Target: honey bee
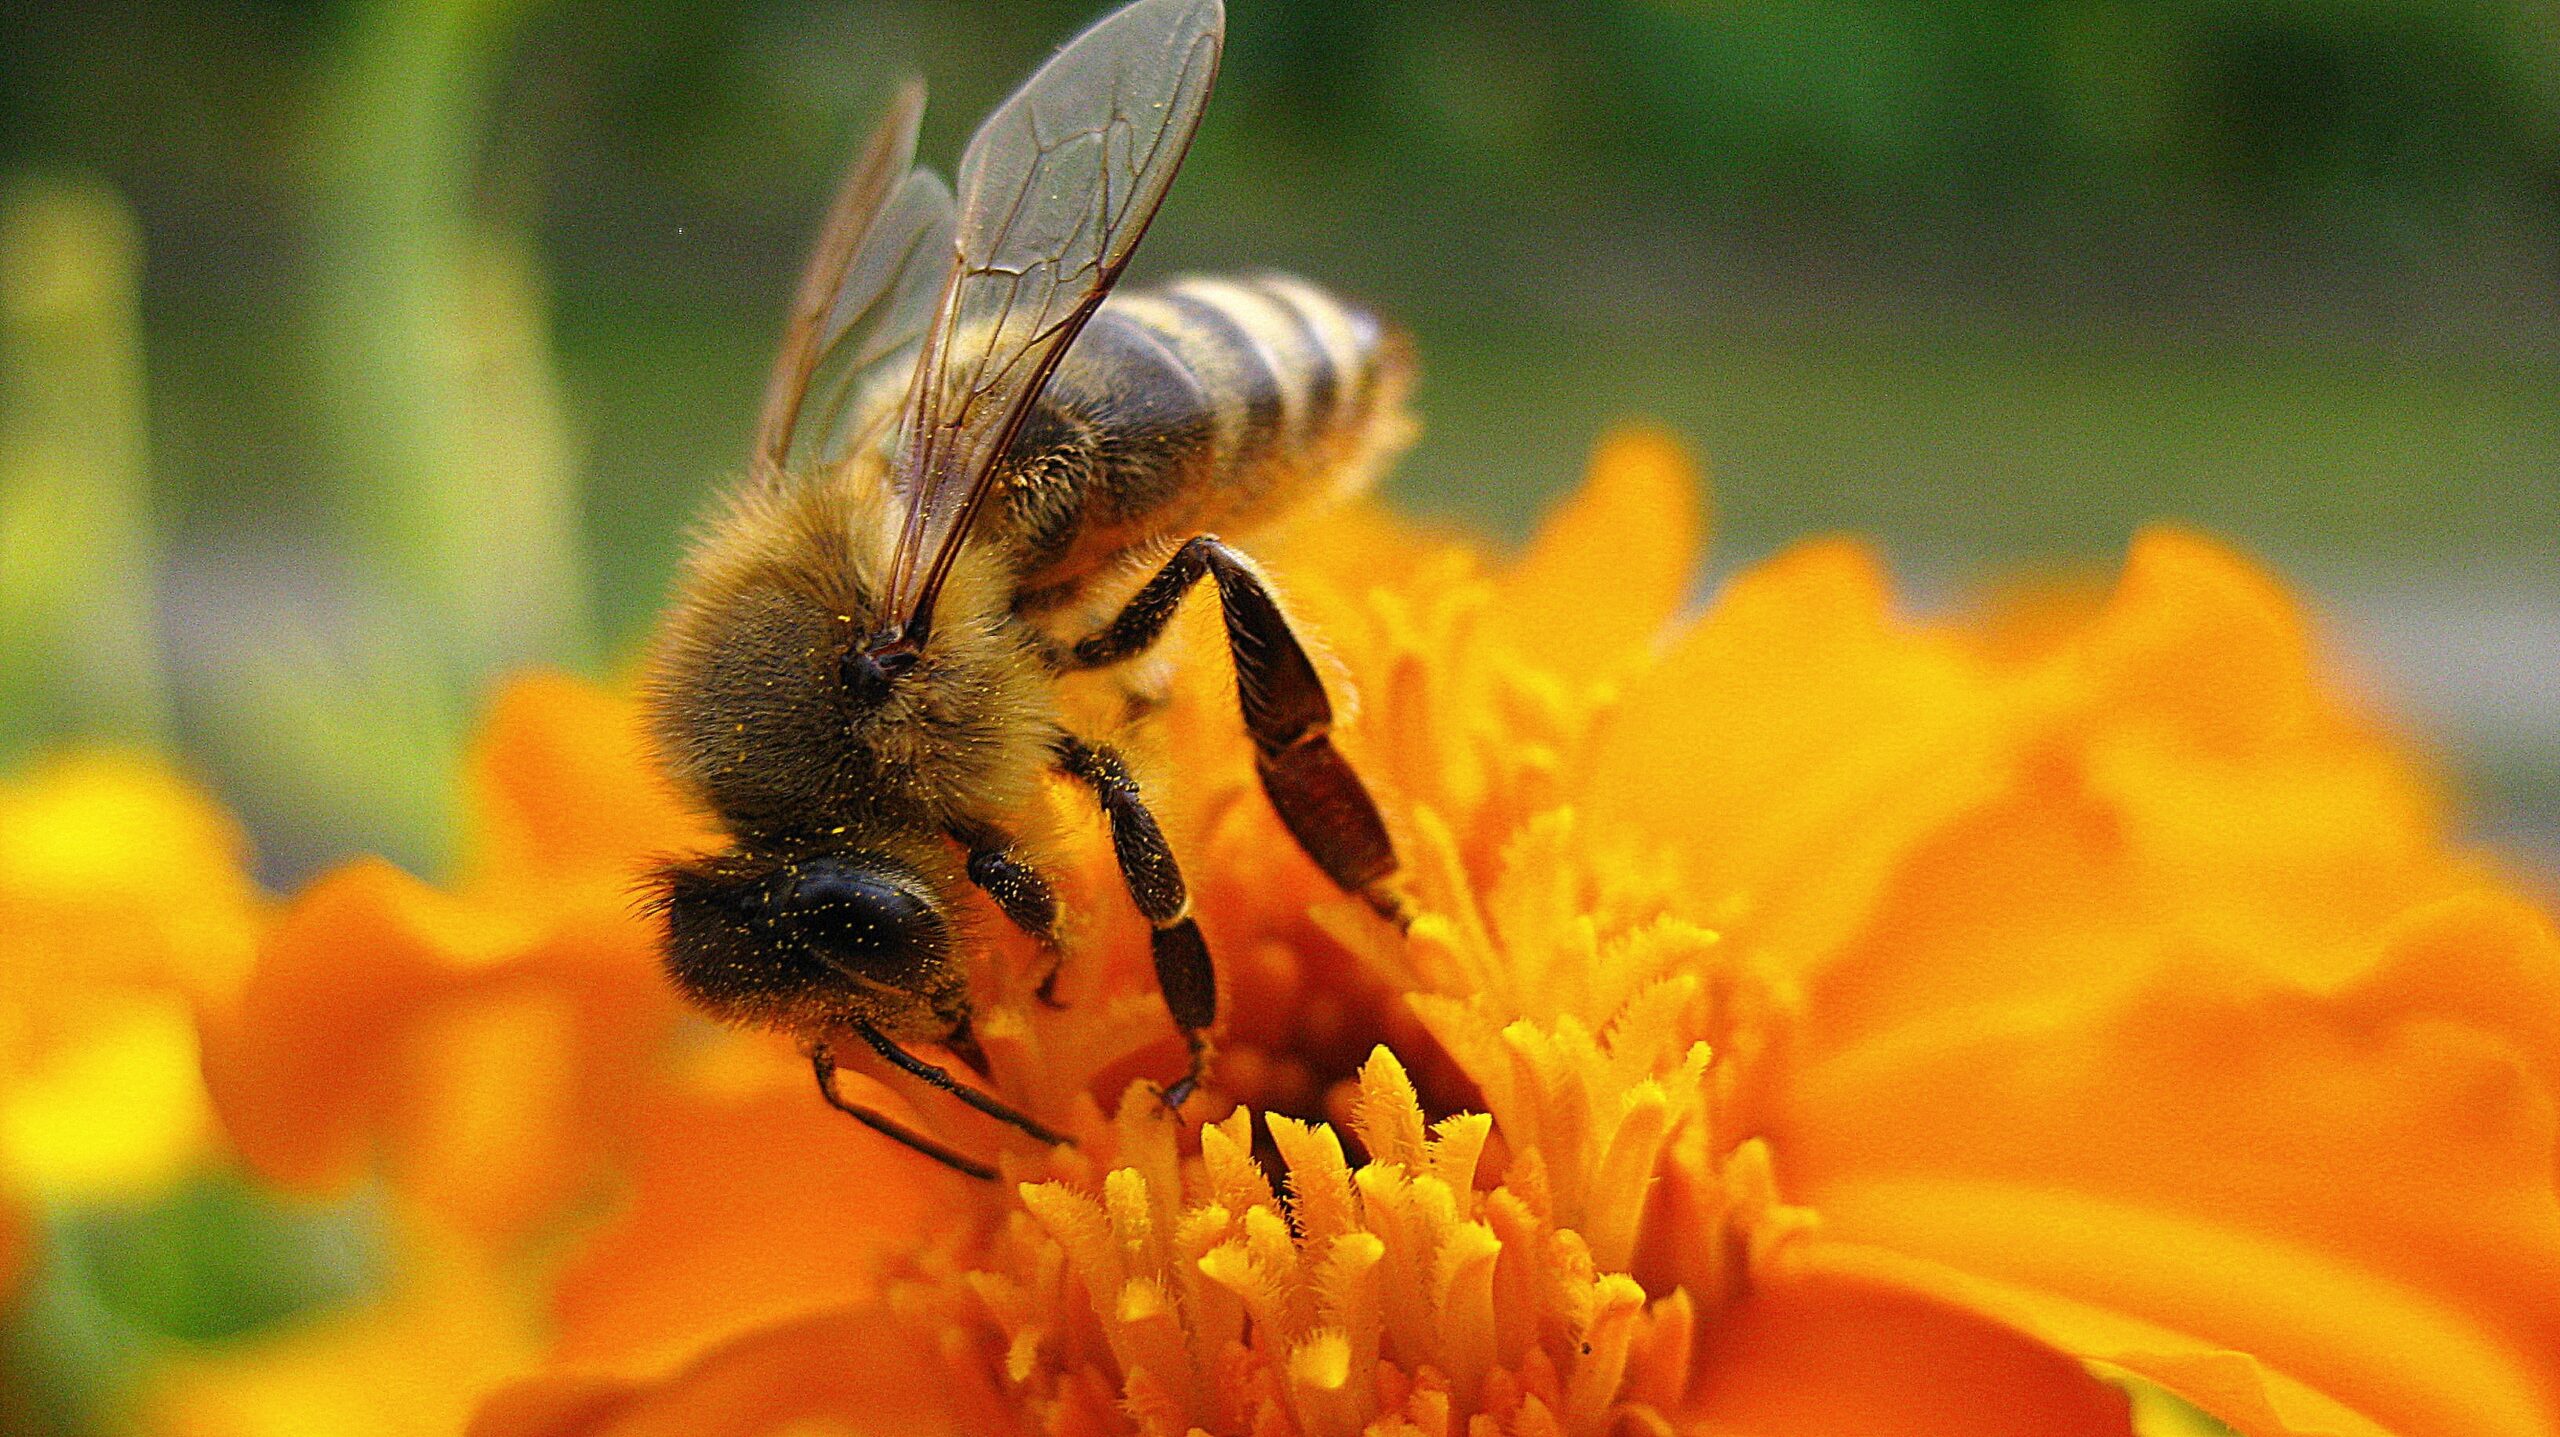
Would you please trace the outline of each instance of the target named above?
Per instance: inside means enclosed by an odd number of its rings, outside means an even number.
[[[1153,969],[1191,1062],[1163,1096],[1177,1108],[1202,1080],[1217,1010],[1216,976],[1174,856],[1122,758],[1067,728],[1056,689],[1068,674],[1135,669],[1199,579],[1216,586],[1261,784],[1288,832],[1331,880],[1394,919],[1398,860],[1374,800],[1328,737],[1333,711],[1319,675],[1257,568],[1223,539],[1373,477],[1409,435],[1410,350],[1370,312],[1286,276],[1187,279],[1143,292],[1111,293],[1190,144],[1221,57],[1220,0],[1138,0],[1084,31],[987,118],[965,151],[955,191],[912,161],[922,90],[901,90],[844,181],[798,291],[755,434],[750,473],[699,541],[653,651],[646,707],[667,767],[727,828],[726,852],[668,866],[656,878],[668,973],[687,999],[718,1018],[797,1034],[829,1104],[959,1171],[992,1178],[992,1167],[840,1093],[834,1054],[862,1045],[896,1068],[1046,1143],[1062,1135],[907,1047],[935,1044],[984,1077],[954,935],[970,888],[1049,948],[1055,983],[1057,902],[1015,839],[1045,771],[1067,775],[1099,804],[1130,899],[1151,926]]]

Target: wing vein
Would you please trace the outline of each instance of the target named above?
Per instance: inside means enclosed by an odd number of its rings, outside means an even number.
[[[1115,281],[1163,200],[1191,140],[1215,77],[1225,22],[1219,0],[1139,0],[1107,17],[1063,48],[981,126],[961,165],[953,267],[920,347],[894,485],[908,507],[899,529],[884,642],[923,642],[935,597],[1000,471],[1000,462],[1058,360]]]

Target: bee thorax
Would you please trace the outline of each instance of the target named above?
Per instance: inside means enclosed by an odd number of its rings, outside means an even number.
[[[798,843],[844,825],[901,826],[931,833],[1021,801],[1041,762],[1047,682],[1008,625],[1005,570],[976,554],[956,570],[943,621],[925,652],[878,652],[877,580],[862,536],[886,524],[876,492],[823,478],[741,500],[691,559],[685,597],[658,637],[648,685],[650,722],[669,770],[743,840]]]

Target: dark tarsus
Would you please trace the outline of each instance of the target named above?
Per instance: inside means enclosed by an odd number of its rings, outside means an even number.
[[[1135,781],[1115,751],[1062,734],[1056,748],[1059,770],[1092,790],[1109,823],[1116,859],[1135,906],[1151,925],[1151,949],[1160,992],[1191,1053],[1189,1071],[1163,1093],[1168,1106],[1179,1107],[1196,1089],[1205,1069],[1208,1047],[1204,1031],[1215,1022],[1217,1001],[1214,967],[1196,921],[1189,915],[1187,890],[1172,852]]]
[[[823,1044],[812,1051],[811,1061],[818,1088],[828,1105],[880,1133],[973,1178],[991,1181],[998,1176],[996,1170],[876,1111],[845,1099],[838,1091],[835,1082],[837,1069],[829,1050]]]

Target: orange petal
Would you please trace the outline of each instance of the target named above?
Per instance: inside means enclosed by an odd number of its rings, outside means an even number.
[[[1708,1430],[1764,1437],[1950,1437],[2102,1437],[2127,1437],[2132,1428],[2124,1394],[2091,1376],[2079,1363],[1960,1306],[1857,1274],[1810,1271],[1771,1281],[1702,1329],[1698,1382],[1685,1417],[1704,1420]]]
[[[2371,960],[2373,935],[2410,906],[2480,884],[2485,872],[2447,848],[2430,784],[2398,747],[2315,682],[2304,619],[2271,580],[2234,554],[2192,537],[2157,531],[2138,541],[2116,593],[2066,635],[2050,639],[2005,685],[2013,739],[2000,792],[1911,849],[1851,952],[1824,974],[1810,1007],[1815,1044],[1826,1049],[1866,1039],[1904,1021],[1930,1022],[1954,1005],[2051,1000],[2128,983],[2174,955],[2259,964],[2311,981],[2337,981]]]
[[[1660,429],[1632,426],[1608,437],[1595,451],[1582,485],[1550,514],[1521,556],[1497,581],[1507,635],[1531,653],[1574,656],[1575,663],[1608,662],[1617,656],[1641,652],[1677,617],[1686,602],[1699,558],[1705,485],[1680,441]]]
[[[2234,1350],[2396,1432],[2550,1435],[2560,1422],[2560,1202],[2554,1199],[2550,1016],[2531,1000],[2560,983],[2560,944],[2543,921],[2511,900],[2482,896],[2414,913],[2361,980],[2324,995],[2216,964],[2167,967],[2118,998],[1970,1006],[1875,1037],[1813,1065],[1792,1092],[1776,1143],[1792,1196],[1819,1209],[1828,1232],[2188,1336],[2191,1351]],[[2072,1350],[2124,1362],[2121,1348]]]
[[[631,893],[651,860],[703,846],[707,836],[701,820],[685,809],[652,762],[635,703],[576,679],[556,674],[532,674],[513,679],[497,695],[467,761],[465,779],[474,829],[468,847],[471,885],[541,900],[561,886],[602,885],[618,893]]]
[[[380,1148],[397,1183],[449,1219],[484,1235],[519,1231],[586,1185],[619,1119],[621,1095],[649,1061],[652,1045],[677,1012],[658,975],[650,929],[618,899],[535,915],[452,898],[372,860],[325,875],[289,907],[235,1001],[207,1014],[205,1076],[228,1130],[245,1158],[272,1181],[309,1190],[341,1187],[364,1173]]]
[[[2560,966],[2551,918],[2531,906],[2486,894],[2472,893],[2415,908],[2395,924],[2383,948],[2392,960],[2338,993],[2336,1000],[2348,1020],[2376,1030],[2400,1014],[2424,1013],[2503,1037],[2548,1093],[2560,1094]]]
[[[2157,715],[2206,747],[2245,756],[2336,720],[2301,608],[2272,575],[2211,538],[2170,526],[2154,526],[2137,535],[2128,552],[2124,571],[2096,628],[2092,666],[2110,689],[2101,707]]]
[[[2140,1376],[2214,1414],[2245,1437],[2390,1437],[2368,1418],[2266,1366],[2253,1357],[2051,1295],[2017,1289],[1899,1253],[1833,1240],[1816,1240],[1791,1248],[1781,1261],[1784,1272],[1883,1285],[1958,1306],[2079,1357]]]
[[[824,1312],[748,1331],[680,1371],[653,1382],[585,1378],[534,1379],[504,1391],[487,1403],[469,1429],[470,1437],[758,1437],[782,1431],[843,1433],[848,1437],[919,1437],[989,1430],[955,1413],[947,1382],[937,1379],[935,1354],[884,1310]]]
[[[557,1367],[590,1373],[655,1376],[736,1335],[858,1299],[872,1291],[883,1257],[927,1245],[945,1217],[964,1207],[959,1176],[824,1107],[795,1066],[796,1082],[723,1098],[667,1097],[644,1118],[632,1203],[590,1237],[563,1270],[554,1293],[560,1336],[551,1358]]]
[[[2128,859],[2117,815],[2066,768],[2042,764],[2017,777],[2006,792],[1921,839],[1905,855],[1869,920],[1833,965],[1815,980],[1805,1012],[1805,1030],[1816,1053],[1830,1053],[1908,1024],[1929,1024],[1977,1006],[2063,1001],[2090,989],[2115,987],[2137,979],[2162,957],[2163,921],[2143,873]]]
[[[2126,857],[2160,900],[2146,915],[2171,932],[2225,949],[2252,949],[2306,977],[2341,974],[2334,960],[2359,961],[2372,934],[2405,907],[2478,883],[2483,873],[2448,850],[2438,786],[2405,749],[2323,681],[2304,616],[2270,576],[2221,546],[2173,531],[2152,531],[2136,540],[2117,590],[2076,654],[2059,666],[2082,692],[2054,737],[2069,748],[2091,795],[2114,813]]]
[[[1992,790],[1997,778],[1996,711],[1979,664],[1949,638],[1897,624],[1890,615],[1884,578],[1870,554],[1845,542],[1805,545],[1737,579],[1658,663],[1631,682],[1623,704],[1597,734],[1585,791],[1594,833],[1659,847],[1686,862],[1706,919],[1761,947],[1780,963],[1814,967],[1864,919],[1893,866],[1912,843]]]
[[[375,1147],[385,1148],[396,1181],[448,1218],[485,1235],[519,1230],[575,1194],[588,1180],[617,1122],[618,1099],[677,1010],[657,972],[655,929],[636,909],[635,889],[651,855],[686,846],[696,829],[650,774],[632,704],[570,678],[540,675],[514,681],[500,695],[469,761],[472,878],[453,894],[428,887],[378,862],[357,862],[321,878],[290,906],[237,995],[207,1015],[206,1074],[227,1124],[248,1161],[274,1180],[297,1187],[341,1186],[366,1170]]]
[[[244,1157],[268,1179],[295,1188],[326,1190],[352,1183],[364,1169],[367,1135],[390,1102],[402,1045],[398,1036],[452,962],[490,962],[518,936],[379,861],[365,859],[325,875],[296,899],[277,926],[234,1003],[207,1017],[205,1063],[207,1082],[227,1128]]]
[[[382,1133],[393,1182],[427,1206],[477,1234],[522,1232],[579,1194],[606,1154],[605,1134],[582,1100],[585,1081],[575,1005],[567,993],[543,985],[516,984],[453,996],[422,1013],[404,1038],[399,1102]]]

